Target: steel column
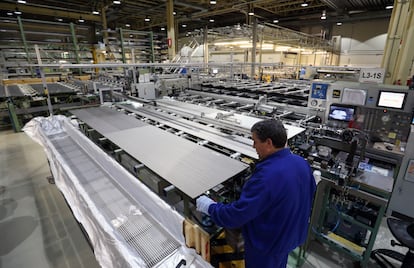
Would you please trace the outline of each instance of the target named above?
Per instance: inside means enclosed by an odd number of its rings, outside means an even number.
[[[414,54],[414,52],[411,47],[414,42],[414,37],[413,14],[414,16],[413,10],[414,0],[394,0],[394,6],[388,30],[387,39],[383,59],[381,66],[386,70],[385,84],[392,84],[400,80],[404,83],[409,76],[410,69]]]
[[[19,28],[21,35],[21,36],[25,51],[28,64],[31,64],[31,60],[29,51],[26,39],[24,30],[22,21],[20,16],[17,17],[18,21]],[[33,68],[30,65],[30,71],[33,78],[34,76]]]
[[[167,28],[168,48],[168,58],[171,62],[173,60],[176,54],[176,46],[175,29],[174,14],[173,16],[174,9],[174,5],[173,0],[167,0],[166,14],[167,20]]]

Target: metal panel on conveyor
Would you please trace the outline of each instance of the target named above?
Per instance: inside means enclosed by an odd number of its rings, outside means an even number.
[[[228,157],[167,132],[148,124],[142,122],[132,117],[104,107],[94,108],[70,111],[81,120],[109,139],[133,157],[141,162],[150,169],[192,198],[194,198],[208,190],[223,182],[245,170],[248,166],[243,163]]]
[[[5,91],[7,97],[24,97],[24,93],[20,90],[19,86],[15,85],[8,85],[6,90]]]
[[[48,83],[47,86],[50,95],[59,94],[70,93],[74,93],[74,89],[68,87],[60,84],[58,83]],[[44,94],[44,89],[43,84],[31,84],[32,87],[40,94]]]
[[[91,108],[87,109],[71,110],[70,112],[76,116],[91,127],[98,131],[100,133],[106,136],[107,133],[116,132],[121,130],[144,126],[148,125],[134,117],[123,114],[116,111],[112,109],[102,107],[100,108]]]
[[[5,88],[3,85],[0,85],[0,98],[5,98],[6,97]]]

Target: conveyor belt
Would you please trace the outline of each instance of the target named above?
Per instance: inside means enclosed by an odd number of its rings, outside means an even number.
[[[252,146],[253,142],[249,139],[223,133],[216,129],[191,121],[177,117],[175,118],[167,113],[163,112],[158,112],[153,110],[140,108],[136,109],[133,109],[132,105],[120,104],[116,107],[119,107],[128,110],[132,112],[173,128],[184,132],[226,148],[250,157],[254,159],[258,159],[257,153]],[[202,122],[211,121],[215,121],[211,119],[203,118]],[[215,123],[219,123],[216,119]]]
[[[166,99],[157,100],[157,104],[161,106],[163,105],[173,107],[178,110],[185,111],[195,112],[200,114],[203,113],[203,117],[213,119],[215,119],[217,115],[220,111],[216,109],[205,107],[183,102],[173,101]],[[223,115],[232,114],[230,118],[234,119],[234,121],[238,122],[239,127],[246,129],[250,131],[251,127],[257,122],[263,120],[261,119],[247,116],[235,113],[227,112],[223,112]],[[290,125],[284,124],[284,125],[287,130],[288,140],[306,130],[303,128]],[[251,141],[250,145],[253,145],[253,142]],[[231,122],[228,123],[231,124]]]
[[[58,83],[48,83],[47,86],[48,90],[50,95],[60,94],[75,93],[75,90],[66,86],[62,85]],[[44,94],[44,89],[43,84],[31,84],[32,87],[40,94]]]
[[[73,126],[68,118],[59,115],[47,117],[37,117],[28,122],[23,129],[32,138],[44,146],[56,185],[63,194],[75,217],[83,226],[89,237],[99,264],[103,267],[177,267],[181,263],[186,263],[188,267],[209,268],[213,267],[193,250],[186,247],[182,231],[183,217],[174,210],[157,195],[151,191]]]
[[[18,85],[9,85],[5,87],[5,95],[8,97],[23,97],[25,96],[23,92],[20,89]]]
[[[249,167],[245,164],[193,143],[153,126],[140,121],[135,118],[105,107],[101,107],[70,111],[81,120],[103,135],[154,172],[175,186],[190,197],[194,198],[208,190],[246,170]]]

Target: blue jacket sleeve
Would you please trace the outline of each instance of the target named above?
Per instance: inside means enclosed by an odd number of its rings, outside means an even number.
[[[268,201],[270,197],[268,189],[265,183],[261,178],[261,172],[257,173],[248,180],[244,186],[241,197],[236,201],[229,204],[218,203],[210,205],[209,210],[210,216],[217,225],[228,228],[238,228],[253,219],[266,210],[269,205]]]

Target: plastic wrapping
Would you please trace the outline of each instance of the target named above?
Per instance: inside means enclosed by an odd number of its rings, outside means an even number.
[[[86,137],[73,125],[69,119],[63,116],[39,117],[32,119],[22,130],[44,147],[56,185],[63,194],[72,210],[75,217],[83,226],[86,231],[93,246],[96,258],[102,267],[177,267],[177,263],[181,263],[181,267],[212,267],[209,263],[205,261],[192,249],[186,247],[184,237],[182,233],[182,225],[184,218],[133,176]],[[104,173],[112,179],[110,183],[115,183],[118,190],[114,191],[115,195],[107,198],[114,198],[118,195],[123,194],[122,198],[128,201],[119,210],[115,210],[118,214],[108,217],[108,213],[90,196],[91,194],[71,167],[72,161],[64,157],[56,145],[63,143],[69,139],[76,142],[77,146],[92,159],[95,165],[100,167]],[[134,220],[141,221],[145,215],[151,219],[153,223],[163,229],[178,247],[172,254],[153,265],[148,265],[135,249],[128,244],[120,232],[121,228]],[[93,196],[105,197],[105,193],[97,191]]]

